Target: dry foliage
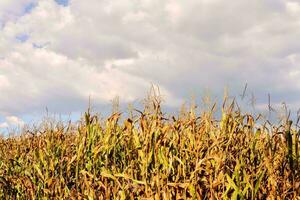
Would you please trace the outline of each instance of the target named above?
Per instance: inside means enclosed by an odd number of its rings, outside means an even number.
[[[300,177],[299,138],[300,132],[293,128],[291,120],[282,125],[272,126],[267,124],[259,125],[253,116],[239,112],[233,104],[222,107],[222,116],[220,120],[215,120],[212,113],[215,107],[197,116],[194,105],[187,109],[177,117],[168,117],[162,113],[160,108],[161,100],[157,98],[149,98],[143,112],[136,110],[137,116],[120,121],[121,114],[116,112],[104,122],[88,111],[79,125],[67,124],[69,125],[45,123],[40,129],[25,133],[18,137],[0,139],[0,199],[141,199],[299,199],[300,189]]]

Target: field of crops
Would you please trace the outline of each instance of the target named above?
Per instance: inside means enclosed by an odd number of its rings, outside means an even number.
[[[299,199],[300,191],[300,164],[299,141],[300,132],[296,126],[297,121],[284,120],[282,124],[272,125],[268,122],[262,123],[260,118],[239,111],[234,102],[219,107],[222,112],[222,119],[215,119],[214,114],[216,105],[196,115],[194,105],[182,112],[177,116],[170,116],[161,111],[160,100],[155,98],[145,106],[143,111],[133,110],[129,117],[122,117],[121,113],[116,112],[104,121],[88,110],[79,124],[68,124],[45,122],[38,128],[25,132],[20,136],[0,139],[0,199],[7,199]]]

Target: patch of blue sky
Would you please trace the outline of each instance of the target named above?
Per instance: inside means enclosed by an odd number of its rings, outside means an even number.
[[[29,129],[35,126],[39,126],[43,121],[62,122],[66,124],[71,121],[73,123],[75,123],[79,121],[83,115],[83,112],[74,112],[67,114],[60,114],[49,111],[49,112],[45,110],[44,112],[38,112],[34,114],[25,114],[19,117],[24,121],[25,124]]]
[[[27,4],[24,9],[24,13],[26,14],[31,12],[36,6],[36,3],[32,2],[28,4]]]
[[[0,117],[0,124],[5,121],[5,119],[1,114]]]
[[[32,46],[37,49],[41,49],[46,47],[50,45],[52,43],[49,42],[47,42],[43,44],[32,43]]]
[[[16,38],[19,42],[23,43],[27,41],[28,40],[30,36],[27,34],[23,33],[18,35],[17,34]]]
[[[69,0],[55,0],[57,4],[62,5],[60,6],[65,6],[65,7],[69,5]]]

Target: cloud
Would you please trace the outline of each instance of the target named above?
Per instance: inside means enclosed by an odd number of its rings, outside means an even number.
[[[1,0],[0,5],[0,22],[3,23],[10,20],[15,20],[20,16],[27,13],[28,12],[30,12],[37,0],[12,0]]]
[[[106,103],[116,95],[121,96],[121,101],[129,102],[144,96],[151,83],[159,84],[167,100],[166,103],[171,106],[176,106],[192,93],[202,94],[206,87],[220,95],[226,85],[236,94],[240,92],[246,82],[257,96],[259,104],[264,105],[268,92],[272,95],[275,102],[287,101],[293,107],[299,105],[300,47],[298,40],[300,33],[300,22],[299,1],[281,0],[254,1],[238,0],[229,2],[218,0],[190,0],[186,1],[164,0],[136,0],[108,1],[91,0],[87,3],[79,0],[71,0],[63,5],[52,0],[38,0],[30,12],[24,13],[24,8],[33,1],[24,1],[15,7],[17,1],[8,1],[0,7],[0,19],[5,22],[0,32],[0,91],[6,95],[0,97],[0,114],[5,115],[26,114],[42,110],[47,106],[61,113],[82,110],[89,96],[93,96],[99,105]]]
[[[71,110],[76,111],[81,110],[88,100],[90,95],[95,102],[106,103],[116,96],[120,96],[123,101],[128,102],[132,101],[136,98],[141,96],[150,85],[147,80],[113,68],[109,63],[104,69],[99,69],[95,66],[85,64],[85,61],[76,60],[72,60],[65,56],[56,53],[46,49],[37,49],[28,44],[21,44],[17,51],[9,55],[4,59],[0,63],[2,71],[6,74],[5,79],[1,80],[7,85],[1,90],[8,95],[0,97],[1,102],[0,109],[6,113],[24,112],[25,113],[31,110],[37,110],[47,106],[54,107],[55,111],[67,112]],[[164,92],[168,95],[168,90]],[[66,104],[68,105],[65,109]]]
[[[25,124],[23,120],[15,116],[8,116],[5,118],[5,122],[1,123],[0,124],[0,129],[3,129],[13,127],[22,128],[24,125]]]

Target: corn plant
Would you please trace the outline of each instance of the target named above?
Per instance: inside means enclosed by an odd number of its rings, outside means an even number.
[[[133,109],[130,118],[124,119],[118,109],[114,109],[111,116],[103,121],[89,110],[85,114],[79,124],[50,123],[44,122],[39,129],[26,130],[19,136],[0,139],[0,199],[161,199],[299,199],[300,194],[299,143],[300,130],[293,128],[291,120],[276,126],[265,123],[258,123],[259,119],[252,115],[240,111],[233,102],[227,106],[223,103],[221,119],[215,119],[213,113],[216,109],[216,105],[199,114],[195,111],[196,107],[193,103],[190,109],[185,106],[178,116],[170,116],[162,112],[160,98],[148,98],[143,111]]]

